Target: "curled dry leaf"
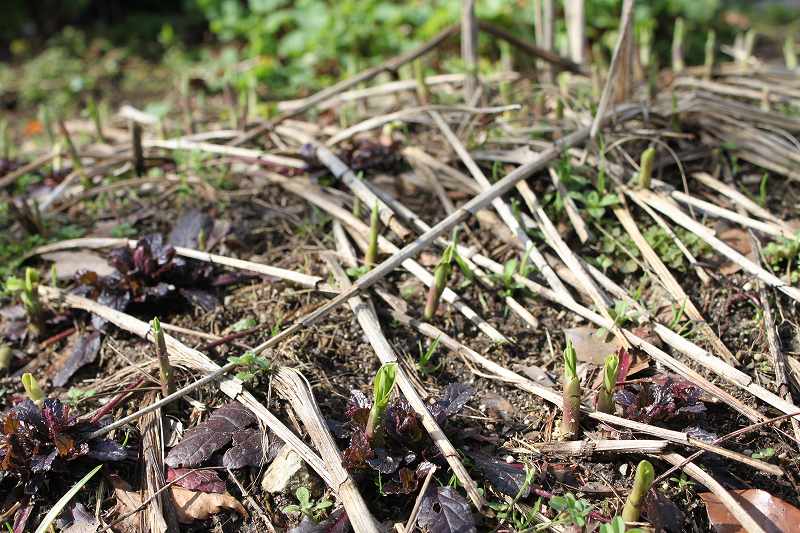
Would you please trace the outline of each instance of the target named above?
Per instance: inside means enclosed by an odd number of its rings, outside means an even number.
[[[800,530],[800,509],[779,498],[759,489],[729,491],[732,495],[761,527],[767,533],[784,533]],[[705,503],[712,528],[718,533],[745,533],[746,531],[737,520],[721,502],[717,496],[710,492],[698,494]]]
[[[175,481],[175,485],[194,491],[212,493],[224,493],[226,489],[225,483],[219,476],[216,471],[207,469],[175,469],[167,467],[167,482]]]
[[[237,499],[226,492],[219,494],[194,491],[171,484],[169,490],[172,496],[179,523],[190,524],[198,520],[205,520],[214,515],[229,510],[234,511],[244,518],[248,518],[248,513]],[[143,501],[141,493],[132,489],[128,483],[117,477],[112,477],[111,481],[114,488],[117,501],[117,510],[120,515],[128,514],[136,510],[142,505]]]
[[[57,371],[53,379],[53,385],[59,387],[63,387],[75,373],[82,367],[94,361],[100,349],[102,339],[99,332],[94,332],[80,337],[74,345],[67,358]]]

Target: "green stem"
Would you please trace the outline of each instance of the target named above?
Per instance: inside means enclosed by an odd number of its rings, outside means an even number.
[[[654,161],[656,153],[655,148],[649,147],[642,153],[640,161],[639,186],[642,189],[649,190],[651,186],[652,173]]]
[[[159,365],[162,393],[165,397],[173,394],[176,390],[173,368],[170,363],[166,346],[164,334],[159,320],[156,316],[151,323],[151,328],[153,333],[155,349]]]
[[[440,263],[436,268],[434,272],[434,282],[429,289],[424,310],[423,316],[425,320],[431,320],[435,314],[438,308],[441,296],[446,286],[447,281],[449,277],[451,267],[449,263]]]
[[[368,247],[365,256],[365,265],[371,269],[376,263],[378,248],[378,243],[380,224],[380,220],[378,204],[376,201],[372,209],[370,220],[370,229]]]
[[[643,460],[638,464],[634,480],[634,484],[632,490],[627,499],[622,513],[622,517],[625,522],[635,522],[639,521],[642,503],[654,480],[654,470],[652,465],[649,461]]]

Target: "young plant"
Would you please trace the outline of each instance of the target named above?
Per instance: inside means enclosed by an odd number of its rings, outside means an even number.
[[[650,461],[642,460],[637,467],[634,480],[633,488],[627,499],[622,512],[622,517],[625,522],[636,522],[640,519],[641,508],[647,493],[652,485],[654,478],[654,469]]]
[[[0,346],[0,373],[3,373],[9,369],[12,357],[12,352],[11,348],[8,344],[2,343]]]
[[[705,63],[704,61],[705,77],[710,78],[713,72],[715,58],[716,38],[716,32],[712,29],[708,31],[705,47]]]
[[[371,406],[365,431],[365,435],[369,441],[373,438],[376,429],[380,423],[388,406],[395,383],[397,370],[397,363],[388,363],[381,366],[376,375],[373,382],[373,402]]]
[[[425,320],[431,320],[438,308],[441,295],[445,288],[452,269],[452,263],[456,254],[455,245],[455,237],[453,242],[445,249],[439,262],[434,271],[434,281],[429,289],[424,310],[423,316]]]
[[[617,516],[612,519],[612,521],[606,524],[601,524],[599,529],[599,533],[645,533],[645,529],[638,528],[626,529],[625,522],[621,516]]]
[[[646,190],[650,189],[651,183],[653,165],[656,153],[655,148],[649,147],[641,154],[640,165],[640,171],[638,175],[638,184],[640,188]]]
[[[580,421],[581,391],[580,380],[577,374],[576,368],[577,362],[577,356],[571,340],[568,340],[564,353],[564,372],[563,379],[562,408],[563,414],[560,429],[561,438],[567,440],[576,437],[580,432]]]
[[[615,353],[606,357],[604,364],[603,382],[597,395],[596,409],[601,412],[606,413],[613,414],[614,410],[614,401],[613,396],[617,380],[619,368],[619,358]]]
[[[683,49],[684,43],[685,29],[684,20],[680,17],[675,20],[672,47],[672,70],[675,72],[679,72],[683,71],[685,67]]]
[[[796,70],[798,63],[796,50],[795,43],[795,35],[791,33],[787,35],[784,43],[783,50],[785,61],[786,68],[789,70]]]
[[[31,268],[26,268],[24,280],[14,277],[8,278],[5,285],[6,291],[13,293],[18,294],[27,314],[29,322],[29,328],[34,335],[41,333],[43,325],[43,307],[39,298],[38,289],[39,279],[39,275],[37,271]]]
[[[268,371],[271,366],[270,361],[265,357],[258,355],[251,351],[249,351],[241,356],[233,356],[228,358],[229,363],[234,363],[246,369],[239,371],[236,375],[237,378],[243,381],[248,381],[254,378],[257,374]]]
[[[30,373],[24,373],[21,378],[21,381],[24,388],[29,399],[34,402],[37,406],[41,406],[45,398],[44,394],[34,376]]]
[[[159,365],[162,394],[165,397],[175,392],[176,388],[174,374],[173,370],[170,363],[166,346],[164,334],[158,318],[155,316],[151,322],[151,329],[153,333],[156,354]]]
[[[591,504],[584,499],[576,498],[572,493],[568,493],[563,496],[553,496],[549,502],[549,507],[560,513],[557,522],[575,525],[581,528],[585,526],[592,508]]]
[[[370,229],[368,245],[365,256],[365,266],[370,269],[375,266],[378,250],[378,242],[380,225],[380,221],[378,204],[376,201],[371,211],[370,224]]]
[[[296,490],[295,495],[299,503],[286,506],[282,509],[285,514],[299,513],[307,517],[317,523],[324,515],[327,509],[333,505],[332,501],[326,498],[315,502],[311,499],[310,491],[307,487],[301,486]]]
[[[440,339],[436,338],[433,342],[431,342],[426,350],[424,350],[420,341],[419,345],[420,355],[417,364],[418,370],[424,374],[432,374],[438,371],[442,365],[441,361],[434,365],[432,360],[434,355],[435,354],[440,343]]]

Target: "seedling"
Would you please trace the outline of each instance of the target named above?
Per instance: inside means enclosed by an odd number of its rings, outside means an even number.
[[[438,308],[441,295],[445,289],[452,267],[452,263],[456,254],[455,245],[455,235],[452,243],[450,243],[444,251],[441,258],[434,271],[434,281],[429,289],[423,315],[425,320],[431,320]]]
[[[310,490],[306,487],[302,486],[296,490],[295,495],[299,503],[286,506],[282,509],[285,514],[295,514],[299,513],[307,517],[317,523],[324,515],[327,509],[333,505],[332,501],[326,498],[320,500],[315,502],[311,499]]]
[[[96,391],[92,389],[79,389],[75,387],[71,387],[67,393],[67,403],[73,407],[77,406],[81,402],[95,396]]]
[[[685,66],[683,54],[683,49],[685,29],[683,18],[676,18],[674,26],[674,30],[672,46],[672,70],[675,72],[680,72],[684,70]]]
[[[705,47],[705,60],[704,65],[706,77],[710,77],[713,71],[715,58],[716,36],[716,32],[712,29],[708,31]]]
[[[21,378],[21,381],[24,388],[29,399],[39,406],[41,406],[45,398],[43,393],[35,377],[30,373],[24,373]]]
[[[376,201],[371,211],[370,224],[370,229],[368,245],[365,256],[365,266],[370,269],[375,266],[378,250],[378,242],[380,226],[380,221],[378,204]]]
[[[549,502],[549,506],[554,510],[559,512],[559,521],[563,523],[572,524],[581,527],[585,526],[592,507],[587,500],[576,498],[572,493],[568,493],[563,496],[553,496]]]
[[[42,331],[43,323],[43,309],[38,292],[39,275],[37,271],[31,268],[26,268],[24,280],[15,277],[11,277],[6,280],[5,288],[7,292],[17,293],[26,311],[29,321],[29,328],[34,335],[38,335]]]
[[[606,357],[604,364],[603,382],[598,392],[597,399],[596,409],[601,412],[606,413],[613,414],[614,410],[614,401],[613,396],[617,380],[619,368],[619,358],[615,353]]]
[[[798,63],[795,45],[795,35],[791,32],[786,38],[784,44],[783,50],[785,61],[786,68],[789,70],[793,70],[797,68]]]
[[[155,316],[151,322],[151,329],[153,333],[156,354],[159,365],[162,394],[166,397],[175,392],[176,388],[174,376],[174,372],[171,366],[165,342],[165,337],[158,318]]]
[[[627,499],[622,512],[622,517],[625,522],[636,522],[640,519],[641,507],[654,479],[654,470],[652,465],[649,461],[643,460],[638,464],[635,475],[633,488]]]
[[[655,148],[649,147],[642,153],[640,161],[640,171],[638,177],[638,184],[641,189],[650,189],[653,165],[656,153]]]
[[[581,391],[580,380],[577,374],[576,368],[577,362],[577,356],[571,340],[567,340],[567,345],[564,351],[564,367],[563,384],[562,405],[563,415],[560,428],[561,430],[561,438],[567,440],[576,437],[580,432],[580,419]]]
[[[375,433],[376,428],[379,425],[388,406],[395,383],[397,370],[397,363],[388,363],[381,366],[375,376],[373,383],[373,402],[370,410],[365,432],[367,439],[371,440]]]
[[[420,355],[417,364],[418,370],[424,374],[432,374],[438,371],[442,365],[441,360],[438,364],[433,364],[432,359],[437,350],[441,340],[437,338],[432,342],[430,343],[426,350],[423,350],[421,341],[419,344]]]
[[[10,346],[4,343],[0,345],[0,373],[7,371],[10,366],[12,355],[12,351]]]
[[[599,529],[599,533],[644,533],[646,530],[639,528],[626,529],[625,522],[621,516],[616,516],[607,524],[601,524]]]
[[[269,360],[265,357],[258,355],[250,350],[241,356],[235,356],[227,358],[229,362],[245,368],[237,373],[236,377],[243,381],[249,381],[259,374],[268,371],[271,366]]]

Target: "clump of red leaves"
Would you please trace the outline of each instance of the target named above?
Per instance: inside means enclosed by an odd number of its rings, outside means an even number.
[[[213,266],[194,261],[189,261],[177,256],[173,246],[164,242],[162,235],[152,234],[139,239],[134,249],[124,247],[113,250],[110,254],[110,261],[116,270],[112,274],[102,277],[93,272],[80,272],[77,277],[78,286],[76,292],[117,310],[125,310],[131,303],[150,303],[160,301],[171,296],[179,296],[207,310],[214,308],[218,302],[216,296],[208,290],[215,283],[211,278]]]
[[[624,416],[629,419],[647,423],[667,420],[681,416],[692,416],[704,413],[706,409],[705,405],[700,401],[702,390],[692,383],[672,374],[656,376],[648,380],[628,385],[614,395],[615,402],[623,408]]]
[[[343,454],[343,464],[350,472],[366,474],[371,471],[378,471],[382,476],[382,489],[385,494],[409,494],[416,491],[419,481],[424,478],[433,463],[441,463],[443,458],[426,433],[417,414],[404,399],[396,398],[389,405],[371,440],[367,438],[365,429],[372,401],[360,391],[352,391],[349,405],[345,413],[349,419],[345,427],[344,435],[349,435],[350,442]],[[448,386],[439,400],[428,408],[430,412],[440,425],[444,425],[448,418],[460,411],[475,392],[472,388],[462,384],[455,383]]]
[[[40,407],[30,400],[24,400],[2,415],[2,427],[0,431],[0,472],[4,473],[4,478],[11,477],[24,487],[25,493],[34,495],[41,490],[52,475],[70,472],[75,468],[73,464],[81,461],[96,462],[121,461],[129,457],[126,448],[112,440],[103,438],[89,439],[89,434],[98,429],[100,425],[78,420],[76,416],[71,416],[69,407],[56,399],[46,399]]]

